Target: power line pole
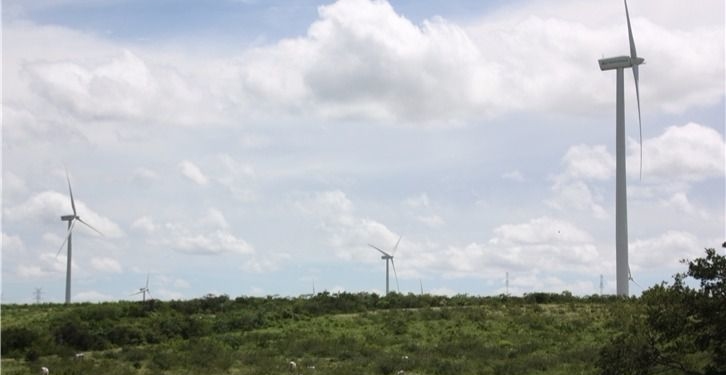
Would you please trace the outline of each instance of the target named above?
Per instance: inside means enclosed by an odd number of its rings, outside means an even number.
[[[505,287],[506,292],[505,293],[508,297],[509,293],[509,274],[510,273],[506,272]]]
[[[42,290],[42,288],[35,288],[34,294],[35,296],[36,303],[39,304],[41,300]]]
[[[603,276],[601,273],[600,278],[600,282],[599,286],[600,290],[600,296],[604,295],[603,294]]]

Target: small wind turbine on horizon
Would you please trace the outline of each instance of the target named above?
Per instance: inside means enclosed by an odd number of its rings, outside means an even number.
[[[140,288],[139,287],[139,291],[131,295],[137,295],[142,294],[142,302],[145,302],[147,293],[148,293],[150,297],[151,295],[149,287],[149,274],[147,273],[146,283],[144,287]]]
[[[644,63],[644,59],[637,56],[626,0],[624,0],[630,48],[630,56],[623,56],[599,59],[600,70],[616,70],[616,209],[616,290],[618,296],[629,296],[629,280],[632,280],[628,263],[627,202],[625,148],[624,84],[624,69],[632,68],[635,86],[637,103],[640,137],[640,173],[642,177],[642,130],[639,91],[639,73],[638,66]]]
[[[389,260],[392,265],[395,279],[396,283],[396,290],[400,293],[394,259],[393,253],[394,254],[399,244],[402,237],[400,236],[394,247],[391,250],[391,254],[371,244],[368,245],[373,248],[382,253],[381,259],[386,260],[386,296],[389,292]]]
[[[103,234],[95,228],[80,218],[77,213],[74,200],[69,176],[66,170],[66,174],[68,185],[70,198],[73,214],[61,216],[61,221],[68,221],[68,230],[63,242],[58,251],[56,257],[61,253],[63,246],[67,244],[67,261],[66,278],[65,299],[65,303],[68,304],[71,302],[71,289],[72,257],[72,232],[75,226],[77,220],[103,237]]]

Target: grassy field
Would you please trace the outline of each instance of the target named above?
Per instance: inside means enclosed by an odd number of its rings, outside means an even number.
[[[599,350],[615,330],[612,317],[627,313],[629,301],[541,294],[538,298],[400,296],[381,297],[365,294],[319,295],[310,299],[238,298],[208,296],[202,299],[187,301],[52,305],[4,305],[2,311],[3,350],[2,375],[37,373],[41,365],[50,368],[52,374],[337,374],[395,374],[402,370],[409,374],[595,374]],[[290,360],[298,363],[295,372],[289,368]],[[83,359],[75,359],[75,353],[84,353]]]

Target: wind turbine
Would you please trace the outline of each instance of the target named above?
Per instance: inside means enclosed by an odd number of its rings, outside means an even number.
[[[60,247],[56,256],[57,257],[62,250],[64,245],[67,243],[67,263],[66,278],[65,299],[65,303],[68,304],[71,302],[71,288],[72,240],[72,232],[77,221],[82,223],[94,231],[103,236],[102,233],[80,218],[77,214],[72,192],[71,183],[67,171],[66,174],[68,185],[70,198],[73,214],[61,216],[61,221],[68,221],[68,230],[63,242]]]
[[[628,283],[631,278],[628,261],[627,206],[626,172],[625,153],[624,79],[624,69],[632,68],[635,86],[637,103],[640,137],[640,169],[642,177],[642,130],[639,93],[639,73],[638,66],[644,63],[644,59],[637,56],[626,0],[624,0],[630,48],[630,56],[623,56],[599,59],[600,70],[616,70],[616,286],[617,296],[629,296]]]
[[[383,254],[380,258],[386,260],[386,296],[389,292],[389,260],[392,265],[396,282],[397,291],[401,292],[399,289],[397,275],[395,267],[394,256],[392,255],[396,250],[400,242],[401,238],[400,236],[395,245],[392,249],[390,254],[375,246],[371,244],[368,245]]]
[[[139,291],[131,295],[137,295],[142,294],[142,301],[146,302],[145,301],[146,295],[148,293],[150,297],[151,295],[149,287],[149,275],[147,272],[147,275],[145,287],[139,288]]]

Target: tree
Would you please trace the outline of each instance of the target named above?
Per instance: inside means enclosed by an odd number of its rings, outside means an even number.
[[[598,365],[603,375],[650,374],[692,374],[707,375],[726,374],[726,257],[720,255],[713,249],[706,249],[706,257],[688,261],[688,271],[674,275],[674,283],[669,286],[661,284],[646,290],[630,311],[630,319],[621,325],[622,329],[601,350]],[[696,290],[685,283],[689,277],[699,282],[699,286]]]

